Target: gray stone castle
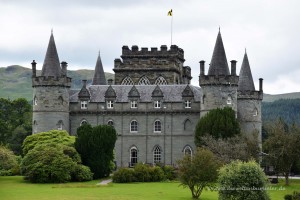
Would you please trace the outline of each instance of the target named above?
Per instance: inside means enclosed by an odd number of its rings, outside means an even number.
[[[194,130],[199,118],[203,116],[209,111],[216,108],[231,107],[235,112],[240,122],[242,133],[249,133],[257,130],[261,136],[261,103],[263,95],[261,78],[259,84],[259,91],[255,90],[248,58],[245,52],[239,77],[236,73],[236,60],[231,60],[231,71],[229,68],[220,32],[219,31],[207,75],[205,72],[205,61],[200,61],[199,87],[190,85],[191,75],[191,68],[184,65],[184,51],[176,45],[171,45],[170,49],[164,45],[159,48],[143,48],[123,46],[121,58],[115,59],[114,64],[115,79],[106,81],[101,59],[99,54],[96,64],[94,76],[91,86],[87,84],[85,79],[81,90],[71,90],[71,79],[67,73],[67,62],[60,63],[53,35],[51,35],[40,77],[36,73],[36,62],[32,61],[33,113],[33,133],[43,132],[55,129],[68,131],[71,135],[75,135],[78,127],[85,123],[93,125],[107,124],[112,126],[116,129],[118,136],[115,148],[117,166],[134,166],[137,162],[173,164],[185,154],[191,154],[195,151],[194,136]]]

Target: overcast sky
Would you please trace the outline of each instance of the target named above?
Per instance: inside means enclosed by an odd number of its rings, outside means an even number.
[[[171,17],[166,16],[169,10],[173,8],[173,42],[185,51],[185,65],[192,67],[192,85],[198,85],[199,65],[200,60],[206,60],[206,73],[211,59],[218,31],[220,26],[228,62],[233,59],[238,61],[237,66],[238,74],[240,69],[244,53],[246,48],[256,87],[258,90],[258,81],[260,77],[264,78],[264,92],[271,94],[294,92],[300,92],[300,1],[296,0],[146,0],[26,0],[0,0],[0,66],[4,67],[15,64],[29,67],[34,58],[38,64],[38,69],[41,69],[52,29],[53,30],[60,61],[67,61],[70,69],[94,69],[99,49],[101,52],[101,56],[105,71],[112,72],[114,59],[120,57],[122,45],[145,47],[159,47],[164,44],[170,46],[171,42]]]

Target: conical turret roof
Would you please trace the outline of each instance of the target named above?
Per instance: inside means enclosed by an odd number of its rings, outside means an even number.
[[[58,55],[54,39],[52,31],[51,34],[47,50],[43,65],[42,69],[41,76],[46,76],[46,77],[50,76],[59,77],[61,76],[61,69]]]
[[[105,74],[103,68],[102,62],[100,56],[100,51],[99,53],[96,64],[95,69],[94,76],[93,80],[92,85],[106,85],[106,81]]]
[[[247,53],[245,52],[241,68],[239,76],[238,89],[240,91],[255,91],[255,87],[254,84],[250,67],[248,59]]]
[[[220,31],[219,31],[214,49],[212,58],[209,69],[208,74],[209,75],[230,75],[227,60],[223,43]]]

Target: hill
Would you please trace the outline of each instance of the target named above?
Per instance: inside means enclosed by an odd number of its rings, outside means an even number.
[[[32,85],[31,81],[32,71],[31,69],[16,65],[12,65],[4,68],[0,68],[0,98],[7,98],[14,99],[18,98],[23,97],[29,100],[32,100]],[[94,70],[68,70],[68,76],[72,78],[72,89],[80,89],[82,85],[81,81],[84,79],[87,79],[88,84],[91,83],[94,74]],[[105,73],[107,79],[114,79],[114,74],[110,73]],[[42,72],[39,70],[37,70],[37,76]]]

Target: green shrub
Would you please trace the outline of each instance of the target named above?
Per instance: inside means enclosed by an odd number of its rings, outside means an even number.
[[[294,191],[293,194],[288,194],[284,196],[284,200],[300,200],[300,192]]]
[[[135,173],[133,169],[127,168],[120,168],[119,170],[114,173],[112,178],[113,182],[118,183],[123,183],[134,182],[136,181],[135,177]]]
[[[174,167],[170,165],[166,165],[162,167],[162,169],[164,173],[164,179],[166,180],[171,180],[169,181],[174,180],[176,179],[176,172]]]
[[[293,196],[291,194],[287,194],[284,196],[284,200],[293,200]]]
[[[140,163],[139,163],[135,165],[134,170],[135,177],[137,182],[147,182],[151,181],[150,168],[150,166],[146,164]]]
[[[72,175],[72,181],[77,181],[81,182],[85,181],[89,181],[93,179],[93,174],[89,168],[89,167],[82,165],[76,165]]]
[[[18,157],[14,155],[14,153],[10,150],[4,146],[0,145],[0,176],[5,176],[16,175],[20,174],[19,166],[18,161]]]
[[[218,182],[220,186],[219,195],[220,200],[236,199],[251,200],[268,200],[270,199],[265,188],[267,185],[267,178],[262,170],[258,164],[254,161],[245,162],[239,161],[232,161],[232,162],[222,167],[219,171],[219,175]]]
[[[153,182],[157,182],[161,181],[165,179],[165,176],[163,170],[160,168],[162,167],[156,166],[152,167],[149,167],[149,171],[150,179],[149,181]]]

